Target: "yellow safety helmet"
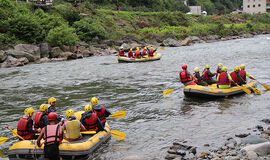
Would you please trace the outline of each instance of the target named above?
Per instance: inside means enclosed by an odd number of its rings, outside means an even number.
[[[245,64],[241,64],[240,67],[240,68],[244,70],[245,68]]]
[[[147,50],[147,47],[144,47],[144,50]]]
[[[48,104],[52,105],[53,102],[56,102],[56,99],[53,97],[52,97],[48,99]]]
[[[218,65],[219,68],[222,68],[223,66],[222,62],[221,64],[220,62]]]
[[[70,109],[66,111],[66,117],[69,118],[71,116],[75,115],[74,111],[71,109]]]
[[[194,72],[199,72],[199,68],[197,67],[195,67],[194,70]]]
[[[239,70],[239,67],[235,67],[234,70],[235,72],[239,72],[240,68]]]
[[[40,107],[40,111],[43,112],[48,112],[48,105],[44,104],[41,104]]]
[[[28,107],[30,108],[26,108],[24,111],[24,114],[30,117],[32,116],[35,111],[34,110],[32,107]]]
[[[88,105],[85,105],[84,110],[85,112],[92,111],[92,106],[90,104],[86,104]]]
[[[132,51],[132,48],[130,48],[130,51]]]
[[[96,97],[92,97],[91,102],[92,106],[94,106],[98,105],[98,99]]]
[[[149,48],[152,50],[153,50],[153,47]]]
[[[207,69],[211,68],[210,67],[208,64],[204,67]]]
[[[136,47],[137,52],[139,49],[139,47]]]
[[[222,71],[227,72],[227,67],[222,67]]]

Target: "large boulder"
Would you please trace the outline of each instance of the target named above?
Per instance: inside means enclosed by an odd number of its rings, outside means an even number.
[[[252,151],[261,156],[265,156],[270,155],[270,142],[263,142],[265,143],[261,143],[247,146],[242,149],[246,151],[247,152],[251,152],[249,151],[253,152]]]
[[[36,60],[40,59],[41,55],[40,52],[40,48],[38,46],[30,44],[19,44],[15,46],[14,45],[14,49],[18,51],[21,51],[26,52],[34,56],[35,60]]]
[[[27,58],[29,62],[34,62],[35,61],[35,57],[31,54],[23,51],[13,50],[8,50],[4,52],[6,53],[5,54],[13,57],[18,58],[26,57]]]
[[[124,51],[128,51],[131,47],[129,44],[125,43],[123,43],[120,47],[121,49],[122,47]]]
[[[179,47],[182,45],[176,40],[171,38],[167,38],[169,39],[164,40],[161,45],[163,46],[174,47]]]
[[[77,42],[76,45],[77,47],[82,46],[86,47],[87,49],[89,46],[89,44],[85,42]]]
[[[18,59],[11,56],[8,56],[6,60],[2,63],[1,64],[1,68],[7,68],[12,67],[12,64],[10,64],[15,62],[12,62],[17,60]]]
[[[24,66],[24,65],[29,63],[28,59],[24,57],[20,58],[16,60],[11,62],[11,65],[14,67],[20,66]]]
[[[60,56],[58,57],[62,58],[66,58],[67,60],[76,59],[77,59],[77,55],[75,53],[69,52],[64,52],[60,53]]]
[[[261,136],[254,135],[250,135],[246,137],[241,139],[241,143],[244,144],[256,144],[260,143],[267,142],[267,140],[263,138],[259,137]]]
[[[82,53],[83,57],[86,57],[93,56],[94,52],[93,54],[92,52],[88,50],[84,50]]]
[[[40,46],[40,55],[41,53],[40,57],[42,58],[51,56],[50,55],[51,49],[51,46],[47,43],[41,43]]]
[[[4,62],[7,58],[7,56],[4,51],[1,50],[0,53],[0,63]]]
[[[54,49],[53,47],[50,53],[50,58],[58,58],[63,51],[58,47],[54,47]]]
[[[199,42],[201,39],[196,36],[191,36],[186,38],[189,39],[191,42],[196,43],[194,42]]]
[[[81,53],[85,50],[88,49],[84,46],[79,46],[77,49],[77,53]]]

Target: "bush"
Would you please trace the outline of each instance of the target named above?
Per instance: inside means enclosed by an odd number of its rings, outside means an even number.
[[[14,36],[11,36],[7,34],[4,34],[0,33],[0,49],[1,49],[6,45],[10,44],[14,44],[16,39]]]
[[[70,46],[75,44],[79,39],[75,32],[75,29],[73,28],[71,28],[66,25],[61,25],[63,26],[60,26],[50,30],[47,37],[46,38],[47,42],[50,43],[51,46],[61,46],[66,45]]]
[[[74,23],[73,27],[76,29],[76,32],[80,40],[88,42],[92,41],[95,37],[98,37],[100,39],[104,39],[106,38],[106,34],[105,30],[102,26],[95,23],[91,20],[87,18],[83,19]]]
[[[27,43],[36,43],[40,41],[41,39],[41,27],[37,20],[33,15],[29,14],[15,14],[17,15],[13,18],[10,18],[8,21],[8,26],[9,24],[8,31],[10,34],[11,35],[15,35],[17,39],[23,41]]]
[[[80,12],[77,9],[73,8],[73,6],[69,4],[70,5],[67,5],[55,6],[56,12],[60,14],[67,22],[68,20],[69,25],[72,25],[75,21],[79,21],[80,19],[80,14],[79,16]]]

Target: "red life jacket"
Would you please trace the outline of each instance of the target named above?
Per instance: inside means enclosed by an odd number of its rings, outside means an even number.
[[[128,58],[134,58],[133,53],[134,52],[130,51],[128,53]]]
[[[47,114],[46,113],[40,112],[36,112],[34,116],[34,129],[37,130],[39,128],[41,128],[45,127],[45,124],[41,123],[40,121],[43,115]]]
[[[89,131],[97,131],[98,130],[97,123],[97,114],[94,112],[93,112],[90,117],[86,118],[85,119],[85,124],[84,125],[88,132]]]
[[[227,72],[223,72],[219,75],[218,84],[219,85],[230,85],[230,81],[229,81]]]
[[[135,51],[135,56],[136,58],[140,58],[141,56],[140,51]]]
[[[57,124],[53,125],[47,125],[45,128],[45,132],[44,137],[43,137],[45,141],[45,145],[53,144],[59,142],[61,142],[60,135],[59,125]]]
[[[240,85],[240,82],[237,77],[236,72],[233,72],[230,74],[233,81],[239,85]]]
[[[239,73],[245,82],[246,80],[246,71],[241,69],[239,72]]]
[[[208,70],[204,70],[203,73],[203,80],[211,80],[211,79],[207,74]]]
[[[182,83],[189,81],[191,81],[191,80],[190,76],[186,70],[184,70],[180,72],[180,77],[179,78]]]
[[[32,120],[33,119],[23,118],[25,117],[21,118],[20,119],[18,123],[17,130],[17,132],[22,138],[27,139],[32,139],[34,136],[33,132],[29,132],[33,130],[31,129],[33,128],[27,128],[31,125],[29,125],[29,123],[33,123]],[[32,127],[32,124],[31,126]]]
[[[119,50],[119,56],[124,56],[124,54],[123,50]]]
[[[149,52],[149,56],[153,56],[154,52],[154,50],[150,50]]]
[[[104,123],[106,122],[106,119],[104,115],[105,115],[105,108],[102,104],[101,107],[103,108],[99,111],[95,111],[97,110],[94,111],[98,114],[97,115],[103,124]],[[93,109],[94,109],[94,108],[93,107]]]
[[[147,55],[147,50],[143,50],[142,53],[143,56]]]

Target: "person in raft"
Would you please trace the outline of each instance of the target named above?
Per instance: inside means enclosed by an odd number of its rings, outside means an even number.
[[[92,107],[95,112],[95,114],[96,112],[98,116],[102,123],[103,127],[105,127],[106,120],[106,116],[107,117],[112,114],[111,113],[108,109],[107,109],[103,106],[105,105],[99,105],[98,99],[95,97],[94,96],[91,100]]]
[[[149,55],[149,57],[153,57],[154,55],[155,49],[154,51],[152,46],[149,51],[148,57]]]
[[[61,158],[59,155],[59,146],[63,138],[64,130],[62,126],[58,124],[57,123],[58,115],[54,112],[52,112],[48,114],[49,125],[48,125],[43,128],[42,129],[40,134],[38,138],[37,139],[37,144],[40,148],[42,145],[40,142],[43,137],[44,140],[44,150],[45,158],[47,158],[50,160],[60,160]]]
[[[231,87],[231,83],[234,83],[232,84],[238,85],[233,81],[232,80],[232,79],[230,75],[230,74],[227,73],[227,67],[223,67],[222,69],[222,73],[217,76],[218,88],[225,89],[227,89]]]
[[[194,74],[192,75],[198,79],[195,81],[194,82],[199,85],[205,86],[209,86],[208,85],[205,81],[203,81],[199,71],[199,68],[197,67],[194,68]]]
[[[55,112],[56,112],[56,108],[55,107],[56,103],[56,99],[53,97],[52,97],[48,99],[48,113]]]
[[[64,135],[64,139],[68,140],[69,141],[74,141],[78,140],[82,138],[82,136],[80,132],[81,131],[86,131],[85,127],[83,126],[79,120],[77,120],[74,112],[72,109],[70,109],[66,111],[66,116],[67,120],[65,121],[63,126],[64,130],[66,130],[65,134]]]
[[[247,72],[245,70],[245,65],[243,64],[240,65],[240,69],[239,73],[245,82],[246,85],[246,83],[247,79],[246,81],[247,78],[245,77],[247,77],[253,80],[256,80],[254,77]]]
[[[143,57],[147,55],[148,51],[147,47],[144,47],[144,51],[143,49],[142,54]]]
[[[125,57],[125,53],[123,49],[123,47],[120,47],[119,53],[119,57],[122,57],[120,56]]]
[[[42,128],[43,128],[49,124],[48,119],[48,105],[46,104],[41,104],[40,107],[40,112],[36,112],[34,118],[34,129],[38,132],[40,132]]]
[[[136,50],[134,56],[135,54],[135,58],[141,58],[142,56],[140,52],[140,51],[139,47],[136,47]]]
[[[241,85],[245,84],[245,82],[239,73],[239,69],[240,71],[239,67],[235,67],[234,69],[234,73],[233,71],[230,75],[233,81],[237,84],[241,86]],[[231,86],[237,86],[233,84],[232,84]]]
[[[17,126],[17,131],[18,135],[20,135],[23,139],[28,140],[34,139],[36,138],[35,135],[35,131],[33,129],[33,122],[32,117],[34,112],[35,112],[33,108],[31,106],[30,108],[27,108],[24,110],[24,114],[22,118],[20,118],[20,119]]]
[[[80,122],[84,125],[87,131],[96,131],[96,133],[100,131],[104,131],[104,128],[98,116],[97,117],[97,113],[94,112],[91,105],[90,104],[86,104],[88,105],[85,105],[84,110],[85,112],[82,114]]]
[[[184,69],[180,72],[179,77],[179,79],[185,86],[190,85],[197,85],[193,80],[197,81],[198,79],[191,74],[187,71],[187,66],[185,63],[183,66],[182,64],[182,69]],[[192,76],[192,80],[191,78]]]
[[[218,75],[218,74],[222,73],[222,70],[221,70],[223,66],[223,64],[221,63],[219,63],[217,68],[216,71],[216,79]]]
[[[217,81],[212,79],[212,77],[213,77],[217,74],[215,73],[211,73],[210,68],[210,66],[208,65],[206,65],[204,71],[203,69],[203,73],[202,77],[203,75],[203,80],[209,85],[216,83],[217,83]]]
[[[131,47],[128,53],[128,58],[134,58],[132,49]]]

